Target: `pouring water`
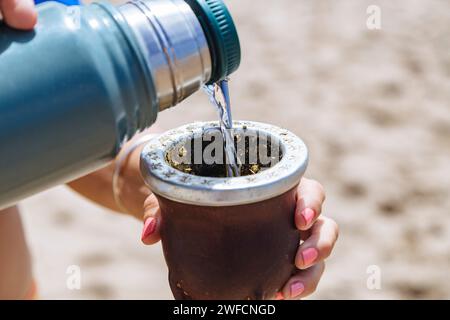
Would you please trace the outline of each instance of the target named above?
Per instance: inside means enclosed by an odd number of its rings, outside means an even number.
[[[227,172],[227,177],[240,177],[241,165],[238,159],[234,142],[233,122],[231,112],[230,98],[229,95],[228,79],[225,79],[213,84],[204,86],[205,91],[209,97],[211,102],[216,109],[219,115],[220,127],[223,137],[224,149],[226,161],[225,165]]]

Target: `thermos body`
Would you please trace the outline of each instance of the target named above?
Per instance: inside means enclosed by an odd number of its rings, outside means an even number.
[[[0,25],[0,208],[7,207],[28,196],[52,186],[67,182],[101,167],[113,159],[124,142],[136,133],[152,125],[156,120],[159,111],[177,104],[212,79],[215,58],[221,54],[209,49],[210,41],[204,33],[205,25],[201,24],[186,2],[179,0],[159,1],[135,1],[118,8],[104,3],[69,7],[53,2],[38,5],[38,24],[33,31],[26,32],[14,30],[4,25]]]
[[[58,3],[45,3],[39,6],[39,23],[33,32],[15,31],[3,25],[0,29],[0,203],[12,203],[41,189],[69,180],[101,166],[112,159],[127,134],[131,135],[138,130],[138,120],[133,117],[132,110],[125,110],[139,103],[144,103],[151,109],[151,103],[138,95],[139,88],[130,87],[144,85],[131,49],[126,43],[126,39],[120,36],[120,30],[101,6],[78,7],[81,12],[79,17],[73,17],[67,7]],[[153,120],[148,117],[140,123],[142,128]],[[108,28],[108,32],[101,32],[101,28]],[[100,23],[104,18],[108,23]]]

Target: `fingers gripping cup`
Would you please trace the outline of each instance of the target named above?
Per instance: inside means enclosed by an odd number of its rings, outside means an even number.
[[[165,257],[169,270],[169,282],[175,298],[183,300],[256,300],[273,298],[295,270],[294,259],[300,240],[300,235],[294,224],[294,215],[296,204],[296,189],[307,167],[308,153],[306,146],[298,137],[286,130],[269,125],[252,122],[235,122],[234,134],[241,163],[241,177],[225,178],[224,164],[206,164],[205,156],[210,150],[207,141],[211,142],[218,122],[191,124],[168,132],[152,141],[145,147],[141,157],[141,170],[146,182],[158,199],[162,213],[161,234]],[[260,160],[265,152],[272,161],[264,163]],[[257,155],[254,162],[250,161],[253,153]],[[183,161],[177,157],[183,156]]]

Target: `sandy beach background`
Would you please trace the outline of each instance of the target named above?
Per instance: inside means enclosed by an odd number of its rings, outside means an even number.
[[[341,236],[318,289],[311,299],[333,299],[450,298],[450,2],[446,0],[338,0],[280,0],[274,1],[228,0],[241,36],[243,55],[242,66],[230,81],[234,118],[272,123],[293,131],[307,142],[311,153],[311,162],[307,176],[319,180],[327,190],[325,213],[337,220],[341,228]],[[160,246],[144,247],[140,242],[141,223],[126,217],[106,211],[82,199],[64,187],[59,187],[33,197],[21,203],[29,243],[33,254],[35,275],[41,297],[51,299],[172,299]],[[217,119],[204,93],[199,93],[174,109],[161,114],[157,125],[164,130],[193,121]],[[368,30],[366,8],[377,4],[382,10],[382,30]],[[82,290],[68,290],[66,269],[72,265],[81,266]],[[374,265],[381,271],[381,290],[369,290],[367,268]]]

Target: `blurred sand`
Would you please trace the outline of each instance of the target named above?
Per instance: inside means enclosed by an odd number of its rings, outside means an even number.
[[[328,194],[325,213],[338,221],[341,227],[341,237],[314,298],[364,299],[371,298],[450,298],[450,32],[450,2],[445,0],[372,1],[356,0],[281,0],[273,1],[227,0],[238,23],[243,49],[243,62],[241,68],[232,78],[231,90],[235,118],[268,122],[290,129],[304,139],[310,147],[312,161],[307,175],[323,182]],[[141,224],[126,217],[109,213],[87,202],[62,187],[34,197],[22,203],[29,242],[34,255],[35,270],[42,298],[171,299],[161,247],[146,248],[139,243]],[[201,92],[177,108],[160,115],[159,126],[166,129],[196,120],[211,120],[217,117]],[[366,27],[366,8],[372,3],[382,8],[382,31],[369,31]],[[69,265],[80,265],[82,272],[82,291],[69,291],[66,287],[66,270]],[[366,288],[367,268],[370,264],[380,266],[382,274],[382,289],[373,291]]]

